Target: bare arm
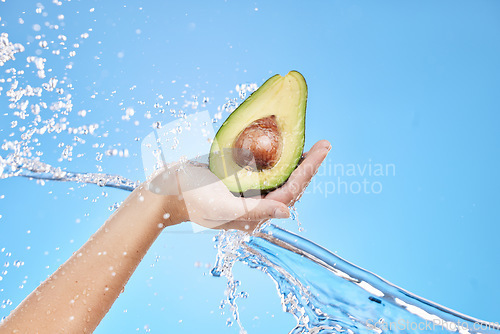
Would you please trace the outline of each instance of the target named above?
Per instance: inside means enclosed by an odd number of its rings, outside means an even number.
[[[208,169],[199,167],[187,169],[184,173],[160,173],[151,183],[152,193],[148,184],[142,185],[132,193],[98,231],[51,276],[27,297],[0,325],[0,333],[89,333],[94,330],[111,307],[149,248],[165,227],[173,225],[189,220],[210,228],[237,228],[251,231],[261,222],[271,218],[286,218],[289,214],[287,206],[293,204],[302,193],[328,152],[330,147],[328,142],[323,141],[315,144],[303,161],[284,186],[268,194],[264,199],[254,198],[247,199],[234,197]]]
[[[98,231],[54,273],[25,299],[4,321],[0,329],[0,333],[57,333],[61,332],[72,333],[91,333],[96,327],[117,298],[132,274],[164,226],[173,225],[186,219],[185,210],[175,199],[153,194],[141,186],[132,193]],[[167,211],[171,216],[164,220],[164,215]]]

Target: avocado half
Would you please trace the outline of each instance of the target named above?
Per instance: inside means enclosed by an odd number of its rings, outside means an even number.
[[[225,121],[217,133],[212,144],[209,159],[209,168],[227,187],[231,191],[237,193],[245,193],[252,190],[267,192],[279,187],[287,180],[300,161],[303,151],[305,136],[305,117],[307,98],[307,86],[304,78],[298,71],[291,71],[286,76],[276,75],[267,80],[263,85],[246,99]]]

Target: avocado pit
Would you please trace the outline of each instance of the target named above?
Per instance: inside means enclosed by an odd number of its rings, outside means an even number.
[[[233,144],[233,160],[241,167],[248,167],[252,165],[255,160],[255,167],[260,171],[274,167],[279,160],[281,155],[282,143],[281,133],[276,122],[276,117],[274,115],[259,119],[253,122],[240,133]]]

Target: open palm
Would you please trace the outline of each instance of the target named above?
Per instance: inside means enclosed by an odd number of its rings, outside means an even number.
[[[207,228],[216,229],[237,229],[251,231],[262,222],[272,218],[287,218],[289,214],[288,206],[293,205],[300,197],[323,161],[331,147],[328,141],[323,140],[316,143],[309,152],[305,153],[302,161],[284,185],[264,196],[247,198],[234,196],[227,188],[222,181],[215,176],[206,166],[187,164],[172,166],[162,171],[150,181],[150,191],[160,194],[175,196],[182,200],[186,210],[186,219]]]

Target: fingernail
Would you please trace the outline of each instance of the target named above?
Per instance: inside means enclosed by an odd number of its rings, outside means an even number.
[[[276,208],[274,212],[274,217],[277,218],[288,218],[290,214],[289,215],[289,211],[282,208]]]

